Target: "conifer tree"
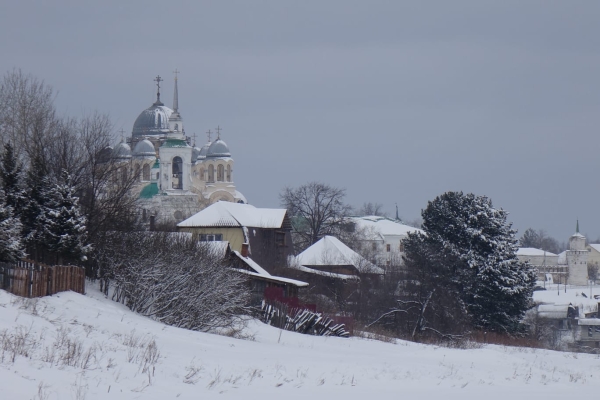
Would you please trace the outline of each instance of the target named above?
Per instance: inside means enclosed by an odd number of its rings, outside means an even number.
[[[6,143],[0,161],[0,176],[6,199],[6,204],[11,207],[16,216],[20,208],[22,207],[26,197],[24,187],[22,165],[17,159],[12,146],[10,143]]]
[[[26,189],[24,201],[20,211],[20,218],[22,223],[23,235],[25,243],[34,250],[39,249],[41,251],[43,234],[43,224],[42,220],[44,207],[47,197],[47,193],[51,180],[47,173],[45,163],[38,159],[33,159],[26,176]]]
[[[26,256],[21,236],[21,224],[18,218],[13,217],[13,210],[11,206],[7,205],[4,191],[0,188],[0,260],[5,261],[15,261]]]
[[[72,185],[70,175],[64,171],[61,181],[49,186],[46,195],[46,201],[43,208],[43,212],[40,219],[43,225],[43,243],[45,248],[51,253],[56,255],[60,264],[63,260],[72,261],[79,261],[84,259],[86,254],[90,251],[90,246],[86,244],[87,234],[85,217],[81,215],[78,203],[78,198],[74,193],[75,189]]]
[[[473,324],[477,328],[488,329],[501,332],[514,332],[518,329],[520,320],[528,307],[535,282],[535,272],[526,264],[520,262],[516,257],[517,243],[515,236],[516,232],[507,221],[508,212],[493,207],[491,200],[484,196],[477,196],[460,192],[447,192],[430,202],[422,214],[423,220],[423,227],[429,242],[441,245],[446,258],[460,261],[455,267],[453,278],[460,292]]]

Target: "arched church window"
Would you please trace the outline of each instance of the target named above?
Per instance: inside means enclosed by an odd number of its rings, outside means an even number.
[[[231,165],[227,165],[227,182],[231,182]]]
[[[208,168],[208,181],[210,182],[214,182],[214,167],[211,163]]]
[[[138,164],[136,164],[134,168],[135,177],[136,181],[139,181],[140,179],[140,165]]]
[[[224,181],[224,166],[221,164],[219,164],[217,168],[217,181],[222,182]]]
[[[201,168],[199,173],[200,177],[200,180],[204,180],[205,179],[204,175],[205,171],[204,168]]]
[[[144,164],[143,168],[142,169],[142,180],[147,181],[151,180],[150,179],[150,168],[149,164]]]
[[[177,131],[178,131],[178,124],[175,124],[174,130]]]
[[[172,179],[173,177],[172,186],[173,189],[182,189],[183,179],[182,172],[183,174],[183,162],[180,156],[175,156],[172,161]]]

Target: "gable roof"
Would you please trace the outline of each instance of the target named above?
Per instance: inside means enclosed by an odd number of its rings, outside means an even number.
[[[370,228],[374,229],[383,236],[405,236],[409,233],[419,232],[424,233],[421,229],[403,224],[401,222],[384,217],[378,216],[365,216],[361,217],[350,217],[351,221],[361,228]]]
[[[279,209],[257,208],[252,205],[220,201],[213,204],[187,219],[176,225],[179,227],[245,227],[268,228],[280,228],[284,225],[284,221],[287,213],[287,209]]]
[[[272,275],[265,270],[253,260],[249,257],[245,257],[241,255],[241,253],[237,251],[232,252],[243,262],[248,266],[250,270],[237,269],[237,271],[248,275],[279,283],[290,284],[299,287],[304,287],[308,286],[308,283],[301,281]]]
[[[382,269],[372,264],[347,246],[338,239],[332,236],[324,236],[323,238],[305,250],[296,257],[296,264],[300,266],[354,266],[360,273],[369,273],[382,274],[385,272]]]
[[[595,251],[600,252],[600,244],[589,244],[590,248],[594,249]]]

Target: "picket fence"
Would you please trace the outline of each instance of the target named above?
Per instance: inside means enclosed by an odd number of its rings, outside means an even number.
[[[84,294],[85,290],[85,272],[84,268],[77,266],[51,266],[27,260],[22,260],[15,263],[0,263],[0,288],[19,296],[31,298],[36,297],[41,297],[69,290],[79,293]]]

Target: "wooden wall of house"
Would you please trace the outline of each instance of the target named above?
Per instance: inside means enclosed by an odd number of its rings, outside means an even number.
[[[277,274],[281,269],[286,267],[288,256],[292,255],[293,247],[291,235],[290,231],[286,230],[266,228],[248,228],[250,239],[250,246],[251,258],[271,274]]]

